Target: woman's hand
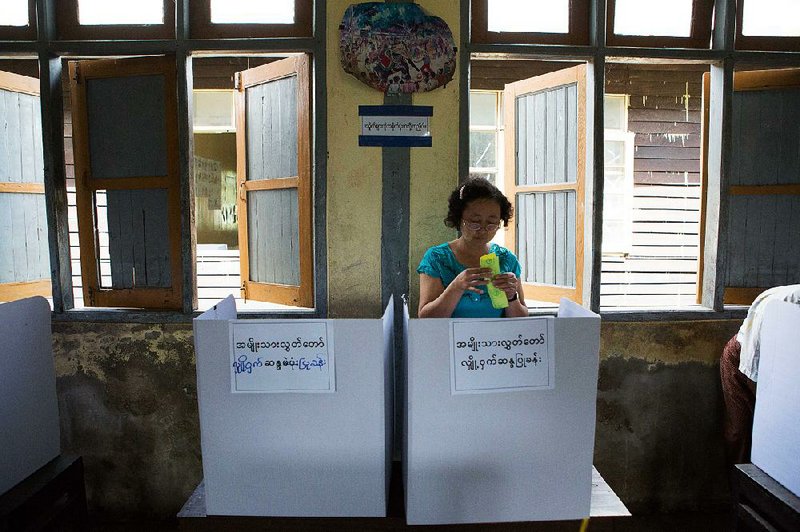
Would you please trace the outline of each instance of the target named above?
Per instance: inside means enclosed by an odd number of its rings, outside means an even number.
[[[479,294],[483,294],[484,290],[477,288],[480,285],[485,285],[491,280],[492,274],[491,269],[485,268],[468,268],[457,275],[451,284],[463,291],[471,291]]]
[[[519,280],[513,272],[508,272],[504,273],[498,274],[492,278],[492,284],[496,287],[504,291],[509,299],[513,298],[518,293],[519,287]]]

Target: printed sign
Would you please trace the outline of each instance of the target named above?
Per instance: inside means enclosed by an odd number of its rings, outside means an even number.
[[[552,335],[553,318],[546,317],[538,319],[518,320],[501,319],[497,320],[454,320],[451,324],[451,393],[481,393],[554,388],[554,363]]]
[[[424,147],[432,147],[432,141],[429,129],[429,119],[433,113],[432,106],[391,105],[371,106],[362,105],[358,107],[361,120],[361,133],[359,137],[359,146]]]
[[[429,117],[408,117],[386,116],[371,116],[369,117],[362,117],[362,135],[406,136],[429,136]]]
[[[232,320],[230,329],[231,355],[231,392],[299,392],[314,393],[335,391],[334,353],[332,332],[325,321]]]
[[[195,190],[196,197],[204,197],[208,198],[208,210],[218,210],[222,208],[222,174],[221,163],[215,160],[194,156]]]

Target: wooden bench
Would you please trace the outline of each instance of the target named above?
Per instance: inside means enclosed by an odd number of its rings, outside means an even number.
[[[736,500],[736,523],[738,531],[782,531],[791,532],[800,531],[800,498],[791,492],[758,467],[752,464],[736,464],[734,475],[734,484]]]

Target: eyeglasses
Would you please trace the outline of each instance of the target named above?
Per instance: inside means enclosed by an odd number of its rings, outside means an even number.
[[[467,222],[466,220],[462,220],[462,224],[471,231],[478,231],[482,229],[487,232],[491,232],[495,231],[500,227],[500,223],[491,223],[483,225],[479,223],[473,222]]]

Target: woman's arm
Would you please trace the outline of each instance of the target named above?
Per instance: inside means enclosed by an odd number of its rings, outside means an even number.
[[[518,283],[516,290],[517,296],[517,300],[509,302],[509,306],[505,310],[505,317],[525,317],[529,316],[529,310],[526,306],[522,283]]]
[[[476,287],[485,283],[491,276],[491,270],[486,268],[468,268],[463,271],[445,288],[440,279],[423,273],[420,274],[420,295],[418,311],[418,318],[450,318],[463,294],[467,290],[482,294],[483,290]]]

